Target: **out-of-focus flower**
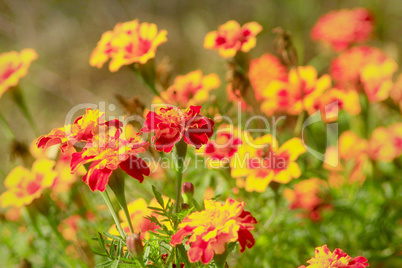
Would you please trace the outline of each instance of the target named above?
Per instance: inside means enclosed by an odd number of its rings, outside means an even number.
[[[304,153],[306,150],[303,145],[301,139],[297,138],[292,138],[279,147],[277,140],[272,135],[268,134],[255,140],[249,135],[244,137],[242,145],[238,150],[237,154],[232,158],[231,165],[231,173],[234,178],[246,177],[245,186],[245,190],[250,192],[255,191],[260,192],[264,192],[271,181],[275,181],[279,183],[288,183],[294,178],[298,178],[301,174],[298,164],[295,162],[299,155]]]
[[[262,93],[266,90],[269,83],[274,80],[287,81],[287,69],[280,61],[280,60],[273,55],[268,53],[266,53],[259,58],[253,59],[250,63],[249,76],[250,82],[255,92],[255,96],[258,101],[262,100]]]
[[[4,216],[7,221],[17,222],[21,217],[21,209],[18,207],[12,207],[8,209],[4,215]]]
[[[402,153],[402,123],[397,123],[392,125],[387,128],[383,127],[379,127],[375,129],[371,135],[369,140],[368,153],[370,158],[374,160],[385,162],[389,162],[400,156]]]
[[[329,75],[324,75],[319,78],[317,76],[317,72],[313,66],[305,66],[290,70],[287,82],[276,80],[272,81],[262,93],[264,99],[261,108],[261,110],[269,116],[276,112],[285,112],[289,114],[296,115],[300,114],[304,110],[308,110],[312,108],[316,101],[323,93],[323,92],[331,87],[331,79]]]
[[[90,143],[89,141],[81,152],[77,152],[72,155],[71,166],[71,171],[74,172],[84,164],[91,163],[86,174],[83,178],[83,181],[88,184],[88,185],[92,191],[98,190],[102,192],[106,189],[106,186],[113,171],[120,168],[132,177],[142,182],[145,174],[146,177],[150,174],[150,170],[146,163],[141,158],[137,158],[136,155],[145,151],[148,146],[148,142],[141,142],[141,137],[138,135],[127,137],[112,135],[107,133],[94,136]]]
[[[153,103],[165,103],[175,105],[182,107],[193,105],[199,105],[205,103],[209,98],[209,92],[213,89],[217,89],[220,85],[220,81],[219,76],[215,74],[203,75],[201,70],[197,70],[189,73],[187,75],[177,76],[174,81],[174,84],[167,89],[167,90],[160,93],[162,98],[156,97],[154,98]]]
[[[339,138],[339,150],[340,158],[341,158],[345,160],[349,160],[357,157],[363,154],[367,153],[368,144],[367,141],[361,138],[357,135],[351,131],[344,131]]]
[[[222,124],[216,132],[216,136],[214,140],[209,141],[201,150],[202,155],[207,158],[206,161],[208,168],[221,168],[224,164],[229,163],[231,158],[237,151],[242,142],[241,139],[241,130],[228,125]]]
[[[362,69],[360,74],[361,80],[366,94],[370,102],[378,102],[387,99],[391,90],[393,85],[392,78],[393,75],[397,69],[397,64],[394,60],[389,58],[381,64],[377,64],[373,63],[365,65]]]
[[[320,110],[322,118],[326,122],[332,122],[338,120],[338,114],[340,110],[344,110],[350,114],[355,115],[359,114],[361,110],[358,95],[356,91],[351,90],[347,91],[340,89],[334,88],[325,91],[323,95],[319,96],[315,101],[314,105],[307,107],[309,114],[312,114],[318,110]]]
[[[316,178],[310,178],[310,179],[302,181],[294,185],[294,190],[286,188],[283,194],[289,202],[289,208],[292,210],[298,209],[302,210],[302,215],[309,218],[314,221],[317,221],[321,219],[320,213],[325,204],[323,198],[323,189],[327,187],[326,182],[320,179]]]
[[[393,100],[395,104],[399,105],[400,110],[402,111],[402,74],[399,74],[390,92],[390,96],[392,100]]]
[[[256,43],[256,35],[262,30],[262,26],[255,22],[249,22],[240,27],[239,23],[233,20],[231,20],[218,27],[218,31],[214,31],[210,32],[205,36],[204,43],[204,48],[218,50],[220,55],[225,58],[234,57],[238,51],[248,52],[251,49],[255,47]]]
[[[367,259],[361,256],[356,257],[354,258],[350,256],[341,249],[337,248],[332,253],[328,248],[326,244],[322,246],[315,249],[315,256],[308,260],[309,265],[307,267],[303,265],[298,268],[322,268],[326,267],[343,268],[364,268],[369,266]]]
[[[149,239],[150,235],[149,231],[154,231],[160,227],[150,221],[147,217],[154,216],[160,220],[165,219],[160,215],[155,213],[147,207],[161,207],[158,203],[155,198],[150,201],[149,205],[143,198],[140,198],[128,204],[128,209],[130,217],[133,227],[134,233],[138,234],[141,233],[141,239]],[[128,221],[125,215],[123,210],[119,210],[119,216],[122,221],[121,226],[126,233],[131,234]],[[119,234],[115,224],[110,228],[109,233],[119,235]],[[169,198],[165,196],[162,196],[165,205],[165,207],[169,199]],[[169,228],[171,228],[170,224],[167,222],[162,222]]]
[[[57,174],[53,169],[55,162],[51,160],[43,159],[34,162],[31,171],[21,166],[16,167],[9,173],[4,182],[4,184],[7,190],[0,196],[0,203],[2,207],[6,207],[10,206],[15,207],[21,207],[30,204],[35,199],[40,197],[44,189],[51,187]]]
[[[142,129],[143,132],[148,132],[153,131],[155,135],[152,140],[155,144],[156,150],[163,151],[167,153],[172,151],[174,145],[182,139],[188,144],[192,145],[199,149],[202,145],[207,143],[209,138],[213,135],[213,130],[214,122],[210,119],[200,115],[201,106],[191,106],[184,110],[170,106],[158,108],[156,111],[151,111],[147,114],[145,123]]]
[[[157,26],[152,23],[139,23],[138,19],[131,21],[117,24],[112,31],[108,31],[104,33],[90,57],[90,65],[96,67],[101,68],[110,58],[109,70],[112,72],[116,72],[124,65],[129,65],[135,63],[143,64],[155,57],[156,50],[158,46],[167,41],[167,31],[165,30],[158,31]]]
[[[228,101],[231,102],[236,105],[236,108],[240,102],[240,107],[242,111],[246,111],[249,107],[250,108],[248,105],[241,96],[240,90],[238,89],[233,89],[233,85],[230,83],[227,84],[226,90]]]
[[[341,51],[348,48],[351,44],[363,42],[369,40],[373,29],[373,18],[369,11],[363,8],[357,8],[353,9],[344,9],[336,11],[332,11],[329,13],[324,15],[320,18],[312,29],[311,36],[314,41],[320,41],[331,46],[335,51]]]
[[[36,60],[38,57],[37,53],[32,49],[25,49],[20,52],[13,51],[0,54],[0,98],[6,90],[12,87],[17,85],[20,79],[26,76],[29,67],[32,61]]]
[[[200,261],[205,264],[209,263],[213,258],[215,254],[223,254],[226,249],[226,244],[233,242],[239,242],[240,246],[240,251],[243,252],[247,247],[250,248],[254,246],[255,242],[253,237],[250,231],[254,229],[254,225],[258,222],[250,213],[244,210],[245,203],[228,198],[224,204],[210,200],[204,200],[205,210],[198,212],[194,212],[187,216],[179,225],[179,230],[172,236],[171,243],[174,246],[182,243],[186,236],[190,236],[186,242],[190,247],[187,253],[190,262],[196,262]]]
[[[358,90],[360,86],[360,74],[363,67],[369,64],[375,64],[379,65],[383,63],[387,58],[387,57],[382,51],[377,48],[366,46],[359,46],[357,47],[353,47],[349,49],[341,54],[331,62],[330,70],[330,74],[333,80],[337,83],[337,87],[346,90],[351,89]]]
[[[59,231],[63,236],[66,240],[71,241],[77,241],[77,238],[78,224],[81,219],[81,216],[79,215],[73,215],[62,221],[58,228]]]
[[[163,180],[167,175],[167,170],[163,167],[161,166],[165,164],[162,162],[156,161],[152,161],[149,163],[149,167],[151,172],[149,176],[153,179],[158,180]]]

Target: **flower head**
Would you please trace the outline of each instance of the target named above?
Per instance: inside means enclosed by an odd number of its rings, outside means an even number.
[[[251,216],[250,212],[244,211],[245,203],[228,198],[224,204],[210,200],[204,200],[205,210],[198,212],[194,212],[187,216],[179,225],[179,230],[172,236],[171,243],[174,246],[181,244],[185,237],[189,236],[186,244],[190,245],[188,256],[190,262],[195,262],[200,261],[205,264],[209,263],[216,254],[223,254],[226,249],[226,244],[233,242],[239,242],[240,246],[240,251],[243,252],[247,247],[250,248],[254,246],[255,242],[253,237],[250,231],[254,229],[254,226],[257,222],[255,218]]]
[[[341,268],[364,268],[369,266],[366,258],[359,256],[354,258],[350,256],[341,249],[337,248],[332,252],[328,249],[327,245],[315,248],[315,256],[306,262],[311,265],[305,266],[301,266],[298,268],[322,268],[326,267]]]
[[[261,100],[263,93],[271,82],[275,80],[286,81],[288,76],[287,73],[287,69],[280,61],[280,60],[273,55],[268,53],[267,53],[256,59],[254,59],[250,62],[249,77],[251,85],[254,89],[257,100]]]
[[[402,123],[396,123],[388,127],[379,127],[374,130],[370,137],[368,145],[368,154],[371,159],[385,162],[389,162],[400,156],[402,153]]]
[[[201,106],[191,106],[185,110],[181,110],[180,108],[175,108],[171,106],[158,108],[157,111],[151,111],[147,114],[145,123],[142,129],[143,132],[148,132],[153,131],[155,135],[151,140],[155,143],[155,147],[157,151],[171,152],[174,145],[182,139],[188,144],[192,145],[199,149],[202,145],[207,143],[209,138],[213,135],[213,130],[214,122],[210,119],[200,115]]]
[[[180,76],[176,77],[173,85],[169,87],[166,91],[160,93],[162,98],[156,97],[152,103],[164,103],[164,101],[170,104],[179,106],[184,107],[182,106],[197,105],[202,104],[209,99],[209,92],[213,89],[217,89],[220,85],[220,80],[217,74],[211,74],[203,76],[202,72],[199,70]]]
[[[0,54],[0,98],[6,90],[12,87],[17,85],[20,79],[26,75],[29,67],[32,61],[36,60],[38,57],[37,53],[32,49],[25,49],[18,53],[17,51],[13,51],[5,53]]]
[[[31,171],[21,166],[16,167],[9,173],[4,182],[4,184],[7,190],[0,197],[0,203],[2,207],[12,206],[13,207],[21,207],[30,204],[35,199],[39,198],[42,194],[43,190],[52,186],[57,174],[53,169],[55,162],[47,159],[41,159],[34,162]]]
[[[261,108],[267,115],[271,115],[276,112],[285,112],[289,114],[296,115],[300,114],[304,110],[309,110],[315,103],[316,99],[322,95],[324,91],[331,87],[331,79],[329,75],[324,75],[319,78],[317,76],[317,72],[313,66],[304,66],[302,67],[298,67],[297,70],[293,69],[289,71],[288,81],[275,80],[270,83],[263,92],[263,102]]]
[[[152,23],[141,23],[137,20],[133,20],[125,23],[119,23],[114,27],[113,31],[108,31],[103,34],[95,49],[93,51],[90,58],[90,65],[100,68],[110,59],[109,69],[112,73],[118,70],[124,65],[129,65],[135,63],[145,64],[150,59],[154,58],[157,47],[161,44],[167,41],[167,31],[163,30],[158,32],[157,26]]]
[[[312,29],[311,36],[314,41],[321,41],[331,46],[334,50],[339,51],[347,49],[351,44],[368,41],[373,29],[373,18],[369,11],[363,8],[357,8],[355,9],[344,9],[336,11],[332,11],[329,13],[322,16]]]
[[[245,186],[245,190],[250,192],[255,191],[260,192],[264,192],[271,181],[275,181],[279,183],[288,183],[294,178],[298,178],[301,174],[298,164],[295,162],[299,155],[306,151],[300,138],[292,138],[279,147],[276,139],[272,135],[268,134],[254,140],[250,135],[245,137],[241,147],[239,148],[236,156],[232,158],[231,165],[233,178],[239,178],[246,177]]]
[[[205,36],[204,43],[204,48],[218,50],[220,55],[225,58],[234,57],[238,51],[248,52],[251,49],[255,47],[256,43],[256,35],[262,30],[262,26],[255,22],[249,22],[240,27],[239,23],[233,20],[230,20],[224,24],[219,26],[218,31],[214,31],[210,32]]]

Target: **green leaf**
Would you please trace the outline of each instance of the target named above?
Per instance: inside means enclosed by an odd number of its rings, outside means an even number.
[[[157,201],[161,206],[162,208],[166,207],[164,205],[164,202],[162,196],[156,189],[152,184],[152,189],[154,194]]]

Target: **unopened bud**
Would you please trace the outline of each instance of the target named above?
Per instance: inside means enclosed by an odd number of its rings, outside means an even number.
[[[143,254],[143,246],[142,241],[139,235],[137,234],[131,234],[127,236],[126,241],[126,245],[128,250],[133,257],[142,258]]]
[[[190,208],[189,204],[184,203],[182,204],[181,205],[181,209],[184,210],[188,210]]]
[[[194,195],[194,185],[190,182],[184,182],[182,186],[182,194],[188,194],[192,196]]]

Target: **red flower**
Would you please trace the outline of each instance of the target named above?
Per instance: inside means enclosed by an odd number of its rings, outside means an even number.
[[[180,108],[175,108],[170,106],[160,108],[156,111],[151,111],[147,114],[145,123],[142,129],[143,132],[148,132],[153,131],[155,135],[151,140],[155,143],[155,147],[157,151],[171,152],[174,145],[183,138],[186,143],[195,146],[198,150],[202,145],[207,143],[209,138],[213,135],[213,130],[214,122],[210,119],[200,115],[201,106],[191,106],[185,110],[181,110]]]

